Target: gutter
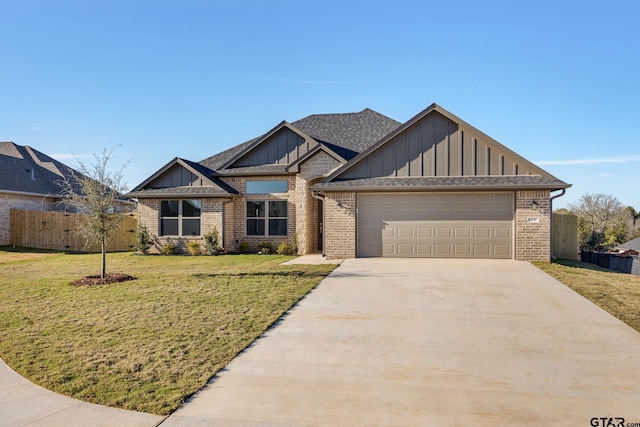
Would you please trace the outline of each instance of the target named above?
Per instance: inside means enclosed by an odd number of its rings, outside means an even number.
[[[326,197],[321,195],[316,191],[312,191],[311,193],[312,197],[321,201],[322,201],[323,205],[323,215],[322,222],[323,226],[322,239],[323,240],[322,245],[323,250],[322,257],[326,257],[325,250],[326,246],[325,241],[326,241],[325,236],[325,232],[324,232],[326,228],[325,225],[325,216],[326,210],[324,204],[325,198]]]

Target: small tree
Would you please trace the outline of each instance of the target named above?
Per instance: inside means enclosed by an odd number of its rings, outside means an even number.
[[[85,241],[85,248],[95,243],[100,243],[102,257],[101,278],[106,277],[106,247],[110,237],[117,230],[122,219],[126,212],[121,208],[122,204],[121,193],[126,190],[123,180],[123,171],[126,165],[114,172],[108,171],[108,164],[112,157],[113,150],[104,149],[100,155],[94,155],[96,162],[88,166],[78,160],[80,174],[71,171],[71,177],[66,177],[59,182],[61,189],[61,204],[68,210],[81,214],[77,233],[82,236]]]

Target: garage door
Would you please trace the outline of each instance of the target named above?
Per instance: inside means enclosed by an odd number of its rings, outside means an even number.
[[[381,194],[361,194],[358,198],[358,257],[447,257],[470,258],[512,258],[514,205],[512,193],[497,193],[431,193]]]

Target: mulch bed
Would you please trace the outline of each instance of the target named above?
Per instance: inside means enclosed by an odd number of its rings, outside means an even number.
[[[119,273],[112,274],[107,274],[106,277],[102,278],[98,275],[92,276],[88,276],[70,283],[71,286],[88,286],[103,285],[132,280],[135,280],[136,278],[125,274]]]

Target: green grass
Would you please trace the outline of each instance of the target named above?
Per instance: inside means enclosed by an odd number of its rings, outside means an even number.
[[[539,268],[558,280],[603,309],[640,332],[640,276],[618,273],[600,267],[596,265],[577,261],[559,260],[552,263],[533,263]]]
[[[107,271],[133,275],[137,280],[102,286],[72,287],[68,283],[84,276],[99,273],[100,255],[19,253],[24,256],[18,261],[6,247],[0,249],[0,356],[17,371],[32,381],[54,391],[89,402],[158,414],[169,414],[263,332],[336,266],[279,265],[292,257],[247,255],[211,257],[167,256],[134,256],[129,253],[108,254]]]

